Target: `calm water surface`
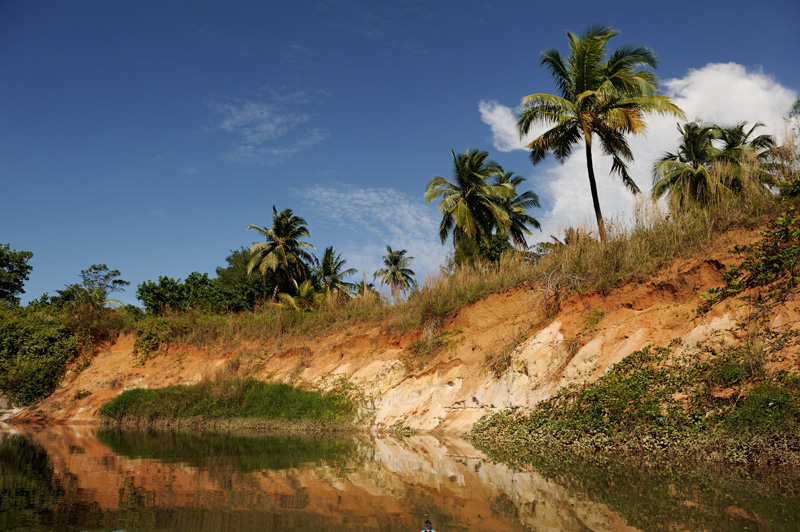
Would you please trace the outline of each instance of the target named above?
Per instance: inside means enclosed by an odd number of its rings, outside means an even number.
[[[800,473],[779,470],[752,472],[674,465],[655,468],[640,468],[619,464],[554,466],[521,470],[494,462],[462,440],[420,436],[404,439],[364,436],[314,438],[235,433],[135,432],[79,427],[52,426],[0,428],[0,530],[62,531],[328,531],[417,531],[428,518],[439,532],[528,530],[545,531],[710,530],[800,530]]]

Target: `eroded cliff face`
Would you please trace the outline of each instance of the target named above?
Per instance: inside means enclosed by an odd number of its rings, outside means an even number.
[[[266,380],[325,387],[334,385],[341,377],[355,384],[363,391],[372,429],[399,424],[423,431],[463,432],[469,429],[481,416],[511,407],[527,409],[556,392],[563,385],[593,381],[627,355],[646,346],[677,346],[682,351],[696,350],[699,345],[716,346],[737,341],[737,323],[749,310],[739,302],[723,303],[702,318],[695,311],[706,288],[721,284],[723,266],[732,260],[727,251],[734,243],[729,236],[699,257],[674,262],[648,278],[626,280],[606,293],[590,293],[565,299],[556,313],[548,318],[542,290],[534,286],[521,286],[491,295],[460,309],[451,319],[437,328],[436,334],[446,333],[447,343],[429,360],[423,362],[407,346],[426,332],[422,329],[401,335],[389,333],[375,324],[334,331],[321,337],[271,338],[229,349],[172,345],[140,365],[132,352],[134,338],[124,337],[98,354],[86,370],[68,373],[61,388],[40,404],[15,416],[18,421],[45,419],[67,423],[98,421],[97,409],[125,389],[192,383],[220,376],[248,376]],[[772,328],[798,327],[798,305],[796,299],[779,308],[772,319]],[[754,233],[743,242],[740,234],[736,244],[754,240]]]

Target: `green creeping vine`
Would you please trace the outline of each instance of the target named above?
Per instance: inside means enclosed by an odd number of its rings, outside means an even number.
[[[701,314],[709,311],[713,305],[723,300],[737,295],[748,289],[768,286],[771,290],[766,294],[760,292],[753,300],[761,306],[770,306],[783,301],[795,291],[800,281],[798,266],[800,259],[800,220],[795,207],[791,207],[786,213],[767,225],[767,229],[758,233],[764,238],[753,246],[737,246],[730,251],[739,254],[753,252],[739,264],[730,266],[724,273],[725,285],[707,289],[707,294],[700,296],[708,302],[697,309]]]

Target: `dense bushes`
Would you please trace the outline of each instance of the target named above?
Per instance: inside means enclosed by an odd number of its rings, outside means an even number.
[[[66,364],[75,358],[79,352],[77,340],[72,331],[57,316],[34,308],[26,309],[12,308],[0,305],[0,389],[13,403],[28,405],[48,395],[54,391],[65,370]]]
[[[210,279],[208,274],[191,272],[184,281],[160,275],[158,282],[146,281],[138,285],[136,294],[148,313],[158,315],[162,314],[168,310],[179,311],[190,309],[198,309],[211,312],[242,311],[254,311],[258,299],[264,299],[274,289],[274,281],[271,275],[263,278],[259,275],[247,275],[247,266],[250,256],[249,251],[243,248],[232,252],[226,259],[228,266],[216,270],[216,277]]]

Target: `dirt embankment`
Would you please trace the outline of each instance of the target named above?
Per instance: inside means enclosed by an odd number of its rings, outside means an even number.
[[[136,387],[149,388],[191,383],[218,376],[249,376],[270,381],[329,386],[342,377],[359,386],[365,395],[374,429],[400,424],[419,430],[466,431],[483,415],[510,407],[528,408],[566,384],[593,381],[625,356],[647,345],[679,344],[681,350],[694,350],[699,345],[719,345],[737,341],[737,323],[747,310],[740,302],[723,303],[701,318],[695,311],[706,288],[721,284],[723,267],[734,259],[727,251],[735,244],[751,243],[758,237],[754,232],[729,235],[697,256],[673,262],[648,277],[627,279],[604,293],[592,292],[566,299],[553,317],[545,318],[541,291],[526,285],[488,296],[461,309],[437,330],[448,342],[424,364],[407,346],[423,334],[422,329],[400,336],[387,333],[374,323],[332,332],[324,336],[271,339],[230,349],[172,345],[140,365],[132,353],[133,338],[126,335],[97,355],[86,370],[68,373],[61,388],[40,404],[16,416],[19,421],[48,420],[67,423],[96,421],[98,408],[124,390]],[[772,327],[778,330],[800,324],[800,311],[797,300],[783,306],[773,319]],[[796,366],[798,361],[791,358],[783,363]]]

